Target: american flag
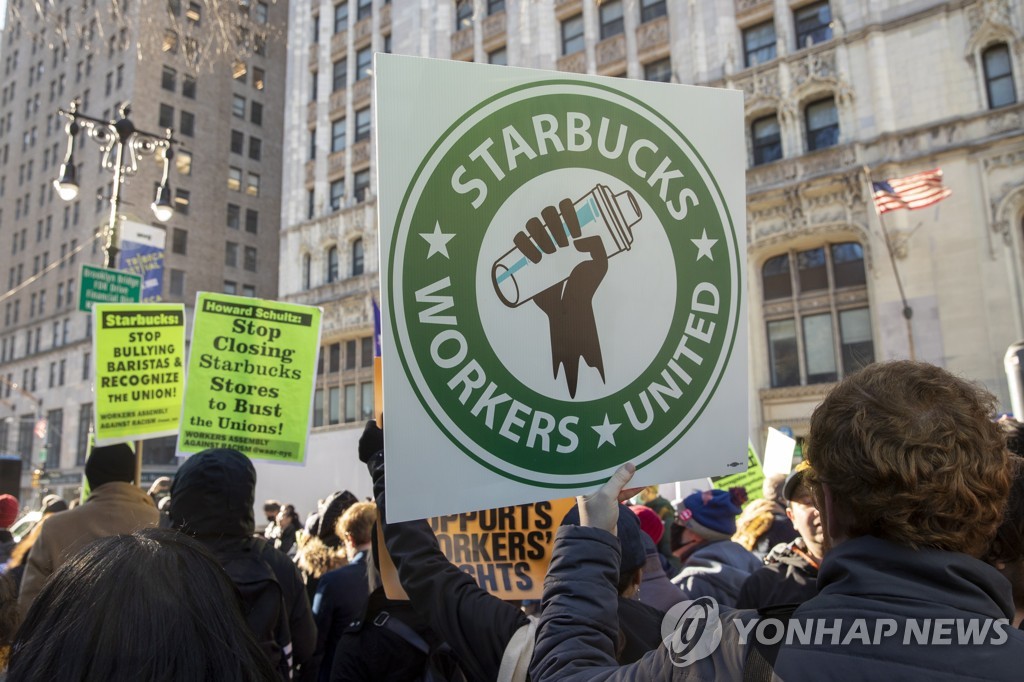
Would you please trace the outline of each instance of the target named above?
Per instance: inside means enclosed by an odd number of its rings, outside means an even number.
[[[892,179],[880,182],[872,182],[874,200],[879,214],[898,209],[917,209],[929,206],[952,195],[952,189],[942,187],[942,169],[934,169],[905,177]]]

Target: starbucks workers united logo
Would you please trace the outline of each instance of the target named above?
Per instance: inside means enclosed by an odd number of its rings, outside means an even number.
[[[598,483],[628,459],[642,466],[666,453],[701,413],[714,392],[733,347],[739,315],[740,261],[734,229],[719,188],[697,151],[666,119],[639,101],[608,87],[576,81],[549,81],[510,89],[479,105],[450,128],[430,150],[405,194],[392,240],[387,294],[403,371],[425,409],[455,445],[472,458],[508,478],[552,488]]]

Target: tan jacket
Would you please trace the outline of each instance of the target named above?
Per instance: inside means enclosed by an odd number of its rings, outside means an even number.
[[[147,492],[131,483],[112,482],[102,485],[93,491],[85,504],[72,510],[55,514],[47,519],[27,558],[19,596],[19,605],[22,616],[26,614],[33,601],[51,575],[68,559],[89,543],[99,538],[122,534],[129,534],[139,529],[158,525],[159,513]]]

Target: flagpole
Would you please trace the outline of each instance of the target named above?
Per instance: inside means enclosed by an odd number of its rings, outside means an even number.
[[[912,327],[913,310],[907,302],[896,260],[890,235],[885,224],[883,214],[879,212],[878,207],[875,201],[870,172],[866,165],[863,169],[866,177],[870,200],[881,229],[902,304],[902,314],[905,321],[908,343],[910,360],[916,360],[916,352]]]

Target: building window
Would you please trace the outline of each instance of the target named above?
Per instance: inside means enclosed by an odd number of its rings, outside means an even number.
[[[356,340],[350,340],[346,341],[345,350],[345,370],[354,370],[356,367]]]
[[[1011,54],[1006,44],[999,44],[988,48],[983,52],[982,57],[988,103],[990,109],[1006,106],[1017,102],[1012,69]]]
[[[240,218],[241,214],[240,207],[237,205],[228,203],[227,208],[227,218],[226,223],[228,228],[235,229],[239,229],[240,225]]]
[[[344,193],[345,193],[344,180],[339,178],[338,180],[332,181],[330,185],[330,209],[333,211],[339,211],[343,205]]]
[[[831,15],[829,2],[819,2],[797,9],[794,14],[796,33],[796,46],[798,50],[832,39]]]
[[[327,258],[327,265],[326,280],[328,284],[338,280],[338,250],[336,246],[333,246],[328,249]]]
[[[347,86],[347,59],[342,59],[333,63],[332,82],[332,90],[334,92],[345,89]]]
[[[237,294],[237,282],[225,280],[223,287],[223,293],[231,295]]]
[[[667,5],[666,0],[641,0],[641,23],[647,22],[667,14]]]
[[[174,160],[177,173],[184,176],[191,176],[192,153],[181,149],[175,151]]]
[[[622,0],[607,0],[600,4],[599,12],[600,22],[600,38],[602,40],[624,33],[624,27]]]
[[[241,191],[242,172],[240,168],[234,167],[229,167],[229,172],[227,184],[229,190],[236,191]]]
[[[361,366],[365,368],[373,366],[374,348],[373,336],[364,337],[360,340],[361,344]]]
[[[244,261],[243,266],[246,271],[255,272],[257,271],[257,249],[254,247],[246,246],[244,249]]]
[[[584,49],[585,45],[584,38],[584,30],[583,15],[579,14],[561,22],[562,55],[567,55],[575,53]]]
[[[489,53],[488,54],[488,63],[494,65],[508,65],[507,47],[502,47]]]
[[[344,386],[345,396],[345,422],[350,422],[355,421],[356,415],[356,399],[355,384],[349,384]]]
[[[309,290],[311,287],[311,256],[308,254],[304,254],[302,258],[302,281],[304,290]]]
[[[235,117],[244,119],[246,108],[246,99],[239,95],[233,95],[232,104],[232,113]]]
[[[341,412],[340,407],[341,398],[340,387],[329,387],[328,423],[332,425],[340,423]]]
[[[487,0],[487,11],[488,15],[493,15],[505,11],[505,0]]]
[[[310,220],[315,216],[315,190],[310,188],[307,192],[307,219]]]
[[[254,209],[246,209],[245,228],[247,232],[254,234],[258,233],[258,211]]]
[[[776,55],[776,37],[773,21],[768,21],[743,30],[744,62],[746,67],[751,67],[774,59]]]
[[[456,4],[455,31],[459,31],[472,25],[473,5],[473,0],[456,0]]]
[[[161,87],[165,90],[173,92],[176,91],[176,70],[168,66],[164,66],[162,72]]]
[[[356,77],[357,81],[370,77],[372,74],[372,48],[368,46],[358,51],[356,57],[357,64]]]
[[[195,117],[193,113],[182,110],[180,113],[180,130],[181,134],[190,137],[194,136],[195,130]]]
[[[174,128],[174,108],[166,104],[159,104],[158,126],[162,128]]]
[[[374,418],[374,387],[372,382],[365,382],[360,384],[361,397],[361,419],[368,420]]]
[[[230,152],[236,154],[242,154],[244,150],[244,134],[240,131],[232,130],[230,134]]]
[[[88,450],[89,435],[92,430],[93,403],[85,403],[80,406],[79,414],[75,466],[84,466],[86,457]]]
[[[356,202],[363,202],[366,198],[366,194],[369,187],[369,170],[363,170],[355,174],[353,188],[353,196]]]
[[[323,389],[316,389],[314,393],[313,420],[313,427],[318,427],[323,426],[324,422],[323,408],[324,406],[324,393]]]
[[[751,133],[753,153],[753,165],[759,165],[780,159],[782,154],[780,128],[777,116],[773,114],[755,120],[751,126]]]
[[[242,295],[246,297],[254,298],[256,295],[255,285],[242,284]]]
[[[311,71],[311,77],[310,102],[316,102],[318,95],[318,72],[314,70],[315,71]]]
[[[346,147],[346,119],[343,118],[332,121],[331,128],[332,137],[331,148],[332,152],[343,151]]]
[[[170,272],[170,294],[176,296],[184,296],[185,290],[185,272],[181,270],[171,269]]]
[[[225,247],[225,265],[229,267],[237,267],[238,259],[238,244],[233,242],[226,242]]]
[[[352,276],[357,276],[364,273],[364,246],[362,238],[357,238],[352,242],[351,249],[352,271]]]
[[[60,456],[62,445],[63,421],[63,409],[51,410],[47,412],[46,451],[46,456],[45,463],[47,468],[54,469],[59,468]]]
[[[250,136],[249,141],[249,158],[252,160],[257,161],[261,160],[261,150],[262,144],[260,139],[255,137]]]
[[[183,76],[182,94],[185,98],[196,99],[197,82],[195,77],[187,74]]]
[[[249,196],[258,197],[260,190],[260,177],[257,173],[248,172],[247,177],[246,192]]]
[[[263,105],[261,103],[253,101],[251,105],[251,109],[250,120],[253,124],[261,126],[262,122]]]
[[[355,131],[355,143],[369,138],[371,133],[371,126],[372,120],[369,106],[356,112]]]
[[[186,230],[179,228],[173,228],[172,233],[172,252],[176,254],[187,255],[187,238],[188,234]]]
[[[334,5],[334,33],[339,33],[347,29],[348,21],[348,3],[344,1]]]
[[[260,1],[256,3],[254,10],[255,21],[260,24],[264,24],[268,23],[268,3]]]
[[[357,21],[359,21],[369,17],[372,15],[372,0],[357,0]]]
[[[644,65],[644,79],[649,81],[662,82],[670,82],[672,74],[670,57]]]
[[[845,242],[785,254],[768,259],[762,268],[763,300],[773,302],[774,316],[781,318],[767,320],[767,336],[772,387],[779,387],[833,382],[875,360],[869,309],[866,305],[865,277],[862,246],[855,242]],[[837,289],[843,291],[842,299],[836,296]]]
[[[808,152],[835,146],[838,142],[839,134],[838,115],[834,99],[830,97],[809,104],[805,110],[805,116]]]

